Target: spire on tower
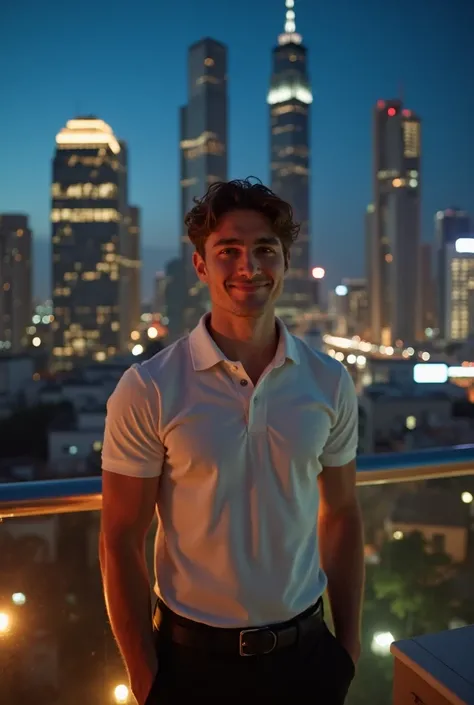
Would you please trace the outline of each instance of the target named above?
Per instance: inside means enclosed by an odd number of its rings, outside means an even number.
[[[297,44],[302,44],[302,36],[296,32],[296,25],[295,21],[296,17],[294,7],[294,0],[285,0],[286,11],[284,29],[284,33],[280,35],[278,39],[279,45],[282,45],[290,43]]]

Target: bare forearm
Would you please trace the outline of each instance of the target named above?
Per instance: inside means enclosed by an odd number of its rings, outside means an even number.
[[[361,513],[357,502],[349,508],[334,514],[330,513],[320,518],[319,525],[320,549],[321,563],[328,580],[328,593],[336,636],[343,644],[357,644],[360,639],[360,627],[365,574],[363,528]]]
[[[142,681],[144,693],[150,687],[158,666],[153,640],[149,580],[144,557],[136,550],[123,543],[112,545],[101,538],[100,549],[101,565],[106,605],[113,632],[128,670],[132,686],[139,682],[137,687],[140,691]]]

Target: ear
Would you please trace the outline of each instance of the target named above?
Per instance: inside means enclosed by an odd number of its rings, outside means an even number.
[[[193,254],[193,265],[195,269],[197,275],[200,281],[207,282],[207,270],[206,266],[205,261],[201,255],[196,251]]]

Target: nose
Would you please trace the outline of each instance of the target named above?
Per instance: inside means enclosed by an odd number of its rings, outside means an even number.
[[[257,256],[251,251],[242,251],[241,256],[239,260],[238,270],[241,275],[246,277],[251,278],[256,274],[261,271],[260,263]]]

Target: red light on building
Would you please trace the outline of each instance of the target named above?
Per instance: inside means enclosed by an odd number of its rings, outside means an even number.
[[[404,109],[402,112],[403,116],[406,117],[410,117],[412,116],[412,112],[410,110]]]
[[[384,109],[385,107],[385,101],[383,100],[378,100],[377,103],[377,108],[380,109]]]
[[[389,116],[392,117],[396,115],[396,109],[392,107],[387,110]]]

